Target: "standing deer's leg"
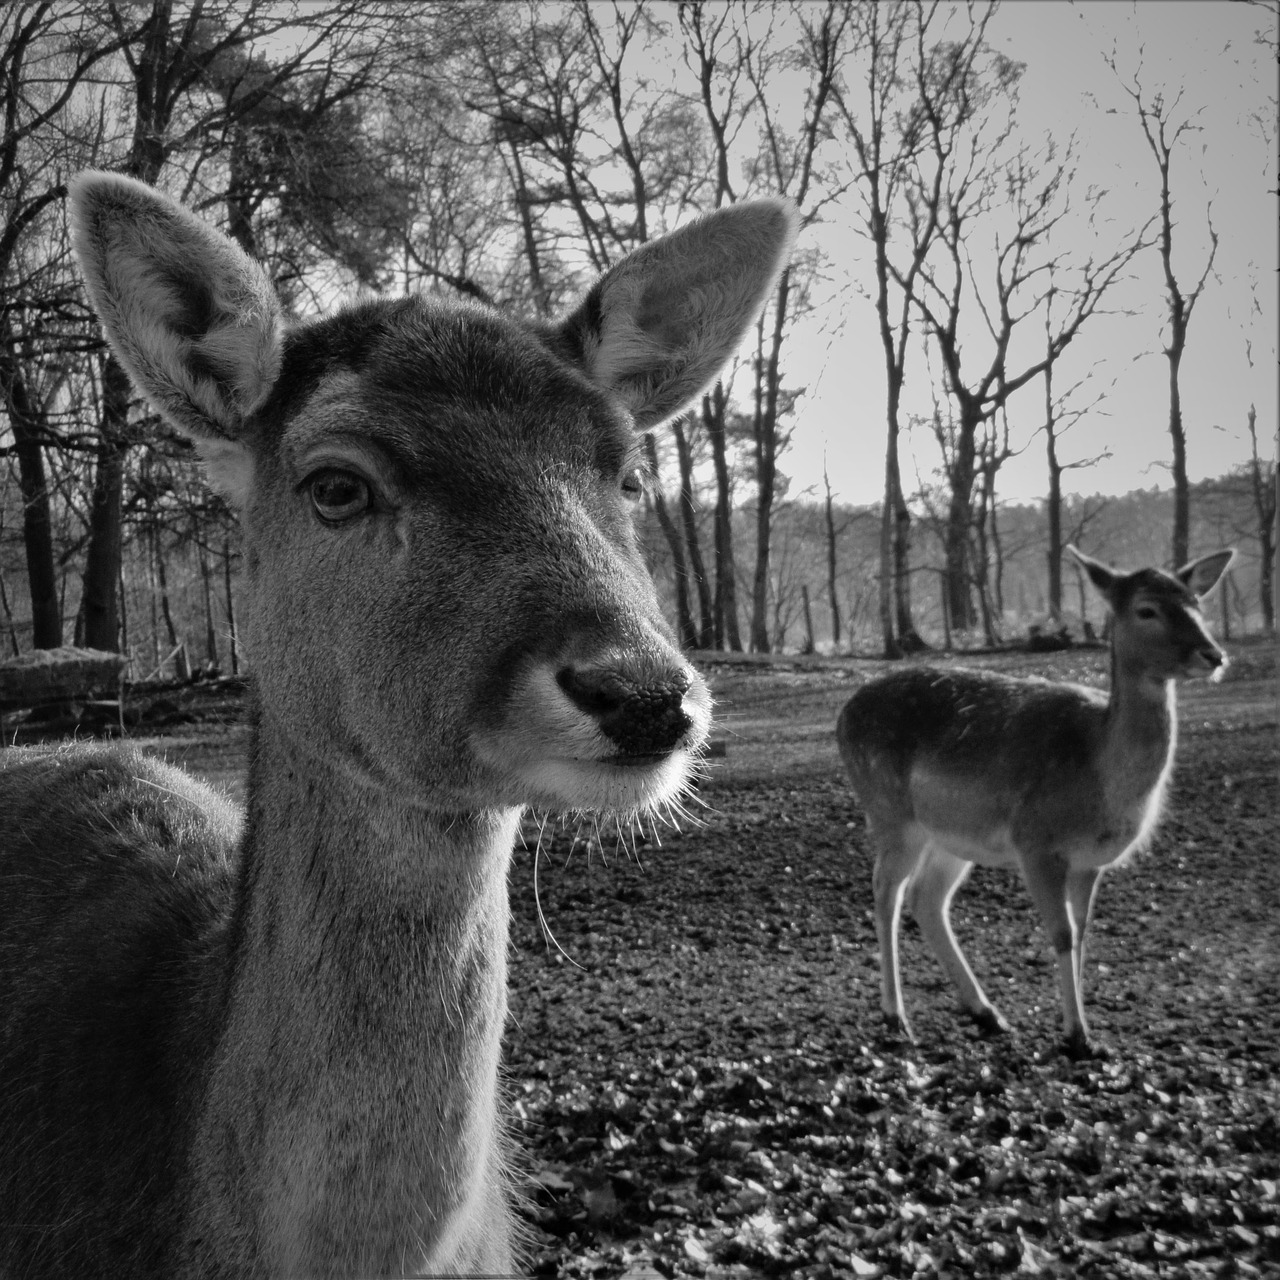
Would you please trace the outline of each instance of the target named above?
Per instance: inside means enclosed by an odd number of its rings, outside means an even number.
[[[952,898],[972,868],[972,864],[952,854],[936,842],[929,844],[910,888],[910,908],[935,956],[958,990],[962,1007],[986,1036],[1009,1031],[1009,1025],[988,999],[968,964],[956,940],[950,924],[949,911]]]
[[[1067,882],[1068,904],[1076,938],[1075,958],[1076,990],[1082,1000],[1086,933],[1097,886],[1102,870],[1095,867],[1069,871]]]
[[[1085,921],[1074,913],[1070,904],[1068,864],[1064,858],[1049,850],[1041,848],[1025,854],[1021,861],[1023,875],[1055,952],[1063,1007],[1064,1046],[1070,1057],[1089,1057],[1092,1051],[1082,1002],[1079,979],[1080,964],[1079,955]]]
[[[921,843],[910,839],[902,826],[876,824],[873,830],[879,846],[873,873],[876,927],[880,953],[882,996],[881,1007],[885,1022],[891,1031],[910,1040],[914,1040],[905,1012],[901,989],[899,947],[899,929],[904,892],[918,863],[921,851]]]

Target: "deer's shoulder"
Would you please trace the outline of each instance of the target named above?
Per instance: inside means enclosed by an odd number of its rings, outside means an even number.
[[[182,953],[226,925],[242,817],[238,808],[213,788],[132,746],[81,743],[0,751],[0,951],[46,957],[48,964],[8,967],[9,974],[25,974],[25,985],[56,986],[55,968],[90,986],[146,981],[149,974],[174,975],[182,965]]]

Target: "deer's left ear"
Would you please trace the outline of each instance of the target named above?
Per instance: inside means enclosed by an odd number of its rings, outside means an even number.
[[[1108,566],[1079,551],[1074,545],[1068,545],[1065,549],[1080,565],[1085,570],[1096,589],[1109,599],[1118,575]]]
[[[1187,586],[1197,597],[1202,598],[1209,594],[1217,585],[1223,574],[1236,555],[1234,549],[1226,549],[1202,556],[1177,570],[1175,576]]]
[[[717,211],[635,250],[598,280],[577,308],[558,325],[558,337],[591,380],[620,400],[630,411],[642,431],[676,414],[712,383],[752,325],[788,259],[799,218],[791,202],[775,198],[747,202]]]
[[[88,171],[69,183],[69,209],[73,243],[90,299],[110,346],[135,385],[177,430],[195,442],[217,488],[239,503],[247,487],[250,462],[242,431],[250,414],[266,399],[280,371],[282,347],[282,311],[266,273],[230,239],[162,193],[119,174]]]

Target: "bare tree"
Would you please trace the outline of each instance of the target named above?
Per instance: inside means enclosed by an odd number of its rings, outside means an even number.
[[[62,623],[44,447],[50,443],[40,392],[29,383],[30,356],[39,311],[62,311],[67,305],[65,277],[57,282],[36,267],[32,239],[39,236],[44,254],[53,251],[65,262],[65,242],[48,225],[64,196],[66,170],[84,162],[91,148],[92,120],[79,132],[69,109],[82,84],[116,54],[130,36],[128,29],[110,33],[102,28],[97,5],[41,2],[9,4],[0,14],[0,111],[4,122],[0,154],[0,394],[13,437],[23,504],[24,539],[35,648],[55,648],[62,643]],[[57,266],[46,257],[43,267]]]
[[[1280,436],[1275,439],[1268,458],[1259,455],[1255,406],[1251,403],[1247,418],[1251,445],[1251,455],[1247,467],[1251,496],[1256,517],[1256,534],[1260,548],[1259,594],[1264,626],[1268,632],[1274,633],[1276,629],[1273,577],[1276,563],[1276,545],[1277,499],[1280,480],[1277,470],[1276,447],[1280,445]]]
[[[778,118],[774,78],[791,60],[773,37],[769,26],[759,34],[745,21],[738,32],[739,55],[754,93],[761,131],[761,147],[755,168],[765,189],[788,196],[801,208],[803,220],[812,221],[823,203],[836,193],[830,186],[817,201],[811,198],[821,180],[817,170],[818,150],[828,131],[835,83],[847,43],[851,10],[839,0],[829,0],[821,6],[794,5],[791,11],[801,26],[800,65],[808,77],[800,124],[795,135],[789,135]],[[794,263],[782,272],[771,307],[758,328],[752,419],[757,498],[750,645],[755,652],[770,651],[767,603],[769,584],[770,525],[777,483],[777,463],[788,434],[779,426],[784,404],[780,358],[788,321],[796,309],[805,305],[805,290],[798,288]],[[775,11],[766,9],[771,24]]]
[[[713,532],[715,569],[714,604],[714,648],[740,652],[743,648],[739,630],[737,602],[737,574],[732,530],[733,488],[729,457],[729,429],[727,411],[727,397],[722,380],[717,382],[711,391],[703,396],[701,410],[702,424],[711,446],[716,486]]]
[[[1173,265],[1175,218],[1170,175],[1174,153],[1183,138],[1200,130],[1195,115],[1179,117],[1185,90],[1180,88],[1169,100],[1161,91],[1148,96],[1135,72],[1131,82],[1121,78],[1113,57],[1107,61],[1133,103],[1144,136],[1160,176],[1158,241],[1166,292],[1168,332],[1163,350],[1169,365],[1169,429],[1172,451],[1171,471],[1174,490],[1174,522],[1172,540],[1172,564],[1184,565],[1189,557],[1189,490],[1186,453],[1186,436],[1180,392],[1180,371],[1193,311],[1205,288],[1217,254],[1218,236],[1212,221],[1212,202],[1205,211],[1210,247],[1196,284],[1188,289],[1179,281]]]
[[[689,571],[680,535],[670,513],[666,497],[660,485],[660,469],[654,433],[650,431],[644,434],[643,443],[650,481],[645,490],[646,496],[652,504],[660,528],[667,543],[672,559],[677,615],[677,631],[682,648],[697,648],[699,636],[692,619],[689,594]]]
[[[730,153],[752,109],[743,67],[734,47],[733,9],[724,5],[710,6],[698,0],[681,0],[677,11],[684,42],[682,56],[698,81],[699,103],[711,140],[712,187],[709,202],[715,209],[738,198],[730,176]],[[713,529],[715,581],[714,586],[714,647],[742,651],[737,604],[737,572],[733,545],[732,478],[729,464],[728,397],[721,381],[702,400],[702,424],[711,448],[716,487]]]
[[[894,3],[861,5],[854,12],[853,47],[867,58],[866,70],[854,86],[840,79],[833,88],[834,103],[854,149],[855,189],[863,201],[863,227],[874,248],[875,304],[886,373],[886,434],[884,495],[881,511],[879,603],[883,655],[891,658],[923,646],[912,617],[910,559],[911,514],[902,485],[899,451],[901,402],[912,317],[912,306],[919,273],[937,232],[937,199],[924,203],[923,218],[914,219],[905,261],[890,267],[890,248],[906,215],[907,168],[924,141],[923,102],[911,100],[912,85],[919,82],[939,4]],[[931,100],[939,134],[957,130],[968,118],[962,95],[935,95]],[[969,56],[973,54],[986,22],[984,16],[972,33]],[[934,181],[941,183],[943,169],[937,168]]]
[[[838,571],[837,566],[837,532],[834,518],[832,494],[827,468],[824,460],[823,478],[824,482],[824,524],[827,537],[826,578],[831,613],[832,637],[833,645],[838,648],[841,638],[841,619],[837,594]]]
[[[670,426],[676,448],[680,482],[679,515],[689,562],[689,575],[697,595],[698,605],[698,624],[693,643],[699,650],[713,647],[714,625],[712,594],[703,559],[697,525],[697,502],[694,489],[693,435],[698,429],[699,417],[692,412],[672,420]]]
[[[1108,251],[1105,246],[1079,263],[1053,245],[1053,231],[1071,213],[1074,176],[1072,148],[1059,160],[1051,142],[1043,158],[1033,157],[1024,146],[1001,165],[992,162],[1008,132],[999,133],[993,146],[983,144],[980,131],[967,146],[963,165],[954,164],[934,146],[934,164],[948,166],[938,211],[940,262],[926,263],[916,301],[941,362],[944,389],[955,407],[954,432],[947,464],[950,507],[944,535],[950,620],[957,629],[972,626],[975,619],[969,589],[972,573],[969,557],[973,491],[981,453],[997,467],[1008,453],[981,439],[1010,397],[1061,357],[1146,240],[1144,227]],[[1065,305],[1040,357],[1011,370],[1010,351],[1015,328],[1047,303],[1050,294]],[[985,330],[989,354],[973,373],[965,366],[975,323]],[[988,225],[991,229],[991,284],[981,281],[977,235]],[[1103,194],[1091,190],[1084,199],[1091,226]],[[1003,79],[1016,73],[997,59],[996,73]],[[921,199],[931,199],[931,189],[920,184]]]
[[[110,0],[104,14],[107,30],[119,42],[127,67],[133,114],[130,140],[116,168],[127,174],[153,184],[172,155],[203,147],[210,134],[221,134],[235,116],[251,112],[288,80],[326,66],[335,74],[371,21],[358,0],[345,0],[308,10],[301,20],[263,0],[194,6],[182,17],[175,15],[173,0],[151,0],[138,27],[133,25],[133,10]],[[101,366],[102,415],[89,520],[90,533],[84,567],[82,601],[84,642],[91,647],[114,650],[119,646],[118,591],[122,545],[122,502],[125,455],[132,442],[128,419],[132,398],[128,380],[112,356],[105,355]],[[211,93],[213,69],[253,44],[293,28],[302,41],[241,94]]]
[[[1063,434],[1074,424],[1097,408],[1103,398],[1101,391],[1086,403],[1079,403],[1078,395],[1083,385],[1083,380],[1073,383],[1060,393],[1055,393],[1054,385],[1058,362],[1051,358],[1055,334],[1053,273],[1051,267],[1049,288],[1044,307],[1045,353],[1046,357],[1044,370],[1045,416],[1044,426],[1048,480],[1046,507],[1047,531],[1048,612],[1051,619],[1058,620],[1062,607],[1062,564],[1065,546],[1062,529],[1062,476],[1067,470],[1083,469],[1111,456],[1107,449],[1087,458],[1065,463],[1060,459],[1059,448]],[[1078,541],[1078,534],[1070,540],[1073,544]]]

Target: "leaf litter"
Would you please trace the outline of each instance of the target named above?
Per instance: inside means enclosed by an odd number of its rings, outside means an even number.
[[[565,1277],[943,1277],[947,1276],[1214,1277],[1280,1276],[1280,876],[1276,722],[1265,717],[1186,720],[1167,815],[1149,853],[1103,879],[1089,940],[1085,1003],[1107,1058],[1074,1063],[1058,1052],[1059,1007],[1053,961],[1024,889],[1012,874],[977,869],[956,898],[952,919],[970,961],[1015,1032],[985,1041],[956,1016],[952,992],[911,922],[903,918],[903,984],[920,1042],[912,1046],[882,1034],[866,828],[830,745],[804,722],[829,723],[851,690],[847,677],[808,680],[798,693],[753,673],[733,685],[739,735],[700,792],[699,822],[615,852],[607,836],[566,823],[544,829],[538,886],[542,912],[568,959],[545,941],[531,890],[537,824],[512,870],[513,945],[507,1063],[513,1122],[534,1185],[528,1210],[537,1275]],[[800,752],[768,752],[771,731]],[[1257,698],[1275,697],[1261,664]]]

